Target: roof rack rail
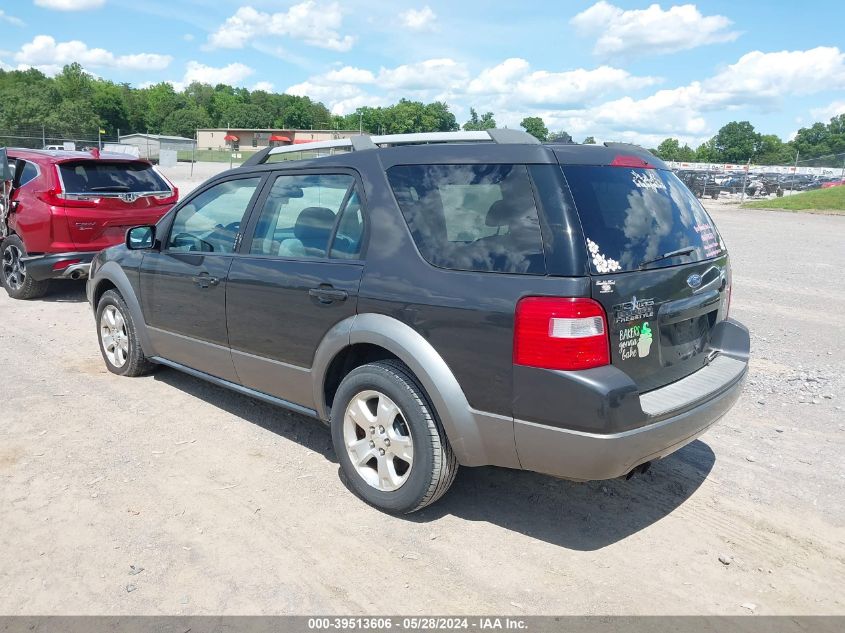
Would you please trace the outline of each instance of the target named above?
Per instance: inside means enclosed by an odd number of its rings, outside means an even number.
[[[376,149],[380,146],[390,146],[440,143],[491,142],[499,144],[540,144],[539,140],[525,131],[506,129],[493,129],[482,131],[434,132],[385,135],[357,135],[349,138],[312,142],[267,148],[258,152],[242,164],[246,167],[265,163],[273,155],[324,150],[342,149],[346,151],[362,151]]]

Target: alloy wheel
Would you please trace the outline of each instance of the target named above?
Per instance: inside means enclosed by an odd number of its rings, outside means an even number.
[[[389,492],[397,490],[407,481],[413,465],[414,454],[413,442],[408,425],[400,408],[386,394],[373,390],[367,390],[359,393],[351,399],[344,414],[343,427],[344,444],[353,467],[366,483],[380,491]]]
[[[3,275],[9,288],[13,290],[18,290],[23,286],[26,280],[26,274],[25,265],[21,260],[23,254],[19,248],[14,244],[10,244],[4,249],[2,259],[2,269]]]
[[[129,355],[129,339],[125,319],[115,305],[107,305],[103,310],[100,320],[100,335],[104,351],[109,362],[115,367],[120,368],[126,363]]]

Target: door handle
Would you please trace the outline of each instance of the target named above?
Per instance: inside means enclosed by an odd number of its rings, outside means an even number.
[[[208,288],[211,286],[217,286],[219,283],[219,279],[215,277],[211,277],[208,273],[203,273],[192,277],[193,282],[200,288]]]
[[[322,303],[331,303],[335,301],[345,301],[348,297],[348,293],[344,290],[334,288],[330,286],[320,286],[309,290],[309,295],[317,299]]]

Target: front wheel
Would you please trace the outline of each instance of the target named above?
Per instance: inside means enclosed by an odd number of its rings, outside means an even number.
[[[409,369],[401,362],[386,360],[357,367],[344,378],[334,399],[331,414],[331,425],[333,444],[342,469],[353,491],[369,504],[391,513],[411,513],[436,501],[449,489],[459,467],[444,431],[438,421],[424,391]]]
[[[97,327],[100,350],[108,370],[119,375],[133,377],[148,373],[155,366],[145,357],[132,316],[122,296],[115,289],[104,292],[97,306]]]
[[[41,297],[46,293],[49,287],[49,280],[36,280],[27,274],[23,259],[27,254],[22,240],[16,235],[9,235],[2,243],[0,247],[2,254],[0,261],[0,282],[11,298],[26,300]]]

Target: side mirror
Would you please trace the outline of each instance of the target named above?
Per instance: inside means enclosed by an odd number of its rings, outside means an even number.
[[[130,228],[126,233],[125,244],[128,250],[140,250],[151,249],[155,244],[155,238],[156,228],[152,225],[147,225],[143,226],[138,226]]]

